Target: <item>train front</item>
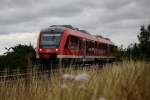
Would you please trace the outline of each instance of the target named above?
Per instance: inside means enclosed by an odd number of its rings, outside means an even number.
[[[40,64],[41,63],[56,61],[57,59],[57,54],[59,51],[59,47],[61,35],[62,35],[64,30],[63,28],[55,27],[49,27],[49,28],[41,30],[37,43],[36,53],[36,57],[39,62],[40,60]]]

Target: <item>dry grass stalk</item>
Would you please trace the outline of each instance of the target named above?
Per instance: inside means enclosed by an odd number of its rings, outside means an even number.
[[[70,68],[68,69],[59,69],[63,71],[61,72],[57,72],[52,74],[50,80],[46,79],[46,76],[44,79],[40,80],[34,80],[34,78],[30,84],[31,85],[26,85],[24,81],[18,80],[17,82],[7,83],[0,84],[0,100],[149,100],[150,96],[150,65],[144,62],[140,61],[136,62],[130,61],[126,61],[124,62],[119,64],[115,64],[111,66],[112,67],[106,65],[103,69],[99,69],[94,66],[91,66],[89,71],[85,69],[81,70],[74,70]],[[63,75],[65,75],[66,73],[66,77],[70,77],[67,75],[71,75],[72,80],[68,79],[64,79]],[[81,77],[79,82],[75,79],[76,76]],[[29,86],[30,88],[26,87]],[[84,79],[86,80],[81,80]]]

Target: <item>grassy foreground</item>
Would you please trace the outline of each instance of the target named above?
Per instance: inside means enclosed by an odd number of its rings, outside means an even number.
[[[111,66],[106,66],[100,69],[94,66],[90,66],[89,70],[85,69],[81,70],[74,70],[70,68],[65,70],[61,69],[60,70],[60,71],[53,74],[52,73],[51,79],[47,79],[46,77],[42,77],[44,78],[40,80],[31,80],[30,84],[27,83],[23,81],[19,80],[16,82],[8,83],[4,83],[0,84],[0,100],[149,100],[150,98],[150,64],[140,61],[136,62],[130,61],[126,61],[124,62],[119,64],[115,64]]]

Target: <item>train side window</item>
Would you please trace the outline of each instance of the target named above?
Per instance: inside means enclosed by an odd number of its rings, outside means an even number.
[[[91,41],[90,44],[90,49],[89,49],[92,53],[94,50],[94,42]]]
[[[86,50],[87,52],[91,52],[94,51],[94,42],[90,41],[86,41]]]
[[[94,48],[97,49],[98,47],[98,43],[96,41],[94,44]]]
[[[69,36],[65,45],[65,48],[74,49],[74,50],[79,49],[81,49],[81,39],[79,37],[73,36]]]
[[[89,41],[86,41],[86,51],[89,51],[90,46]]]
[[[99,50],[103,53],[101,54],[106,54],[107,50],[107,45],[105,44],[100,43],[99,46]]]

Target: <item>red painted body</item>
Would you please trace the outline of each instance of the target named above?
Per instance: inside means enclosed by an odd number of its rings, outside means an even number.
[[[64,31],[62,32],[60,37],[59,44],[58,48],[41,48],[40,45],[41,32],[37,40],[37,46],[36,50],[37,58],[40,58],[41,56],[45,59],[54,58],[52,57],[59,58],[83,58],[81,59],[89,58],[96,59],[103,58],[107,58],[114,59],[115,58],[114,53],[115,55],[115,47],[113,43],[108,39],[101,37],[96,36],[89,34],[76,30],[64,27]],[[65,47],[67,44],[67,42],[69,46],[70,41],[71,41],[75,40],[75,39],[80,42],[78,44],[74,45],[72,41],[72,45],[69,47]],[[92,47],[88,48],[86,47],[88,47],[88,43]],[[69,36],[72,40],[69,41]],[[90,41],[90,44],[89,42],[86,41]],[[73,41],[75,42],[77,41]],[[79,46],[76,46],[77,45]],[[80,48],[77,48],[78,47]]]

